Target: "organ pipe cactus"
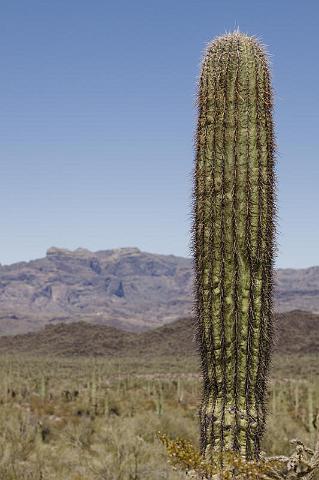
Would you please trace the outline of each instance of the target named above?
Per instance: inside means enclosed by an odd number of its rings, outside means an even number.
[[[209,44],[203,59],[198,91],[198,120],[196,136],[196,157],[194,169],[192,245],[194,253],[196,334],[201,361],[203,383],[202,400],[199,414],[201,432],[200,437],[201,453],[206,457],[213,452],[223,453],[228,450],[238,453],[247,459],[258,459],[260,455],[260,442],[265,428],[267,383],[273,334],[272,315],[273,266],[275,254],[275,165],[271,83],[267,55],[257,39],[238,32],[234,32],[217,38]]]

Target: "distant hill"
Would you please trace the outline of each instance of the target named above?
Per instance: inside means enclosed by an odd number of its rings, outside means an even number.
[[[83,320],[89,323],[112,326],[132,331],[141,331],[168,323],[178,318],[191,316],[192,310],[192,261],[188,258],[142,252],[137,248],[124,248],[94,252],[81,248],[71,251],[66,249],[50,247],[45,258],[0,267],[0,334],[15,334],[38,330],[45,325],[58,323],[62,321],[66,323]],[[305,269],[279,269],[276,273],[275,310],[281,312],[297,309],[319,312],[319,266]]]
[[[0,337],[0,354],[9,353],[19,354],[26,353],[37,355],[51,355],[72,357],[77,356],[131,356],[135,358],[142,355],[153,356],[193,356],[197,355],[194,337],[194,322],[192,318],[184,318],[154,329],[139,333],[128,332],[107,326],[89,324],[84,322],[76,322],[68,324],[63,323],[47,326],[40,331],[14,336]],[[296,310],[294,312],[275,314],[275,323],[277,331],[276,352],[282,354],[294,354],[319,353],[319,315]]]

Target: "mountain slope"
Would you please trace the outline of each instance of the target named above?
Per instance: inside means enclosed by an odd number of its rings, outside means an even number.
[[[193,318],[184,318],[154,329],[139,333],[126,332],[115,328],[99,325],[93,325],[83,322],[74,322],[70,324],[60,324],[48,326],[37,332],[14,336],[0,337],[0,354],[7,353],[27,353],[35,355],[80,356],[131,356],[135,358],[142,355],[153,356],[197,356],[196,345],[194,339],[195,328]],[[319,353],[319,315],[296,310],[294,311],[275,315],[275,323],[277,331],[277,338],[275,352],[283,354],[298,354]]]
[[[23,333],[36,330],[47,324],[85,320],[86,322],[114,326],[133,331],[140,331],[165,324],[178,318],[190,316],[192,311],[192,259],[167,255],[159,255],[140,251],[136,248],[125,248],[93,252],[80,248],[73,251],[52,247],[47,252],[46,257],[28,262],[21,262],[6,266],[0,266],[0,334]],[[281,312],[297,309],[319,312],[319,266],[305,269],[279,269],[276,273],[275,310]]]

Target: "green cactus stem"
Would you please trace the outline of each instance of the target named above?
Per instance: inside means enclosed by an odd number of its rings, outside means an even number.
[[[200,409],[201,451],[205,456],[211,451],[222,453],[227,450],[238,452],[247,459],[259,458],[261,438],[265,428],[267,382],[273,333],[272,316],[273,264],[275,253],[275,154],[272,113],[272,93],[268,61],[264,49],[256,39],[239,32],[235,32],[216,38],[208,47],[204,56],[199,83],[198,104],[198,120],[196,136],[196,157],[194,171],[192,243],[195,270],[194,305],[196,321],[196,333],[201,362],[203,381],[202,401]]]

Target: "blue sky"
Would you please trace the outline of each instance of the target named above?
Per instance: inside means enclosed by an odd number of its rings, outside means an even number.
[[[267,46],[271,56],[275,97],[275,115],[278,150],[277,163],[278,187],[278,267],[305,267],[319,264],[318,178],[319,174],[317,23],[319,8],[316,1],[299,2],[271,0],[213,1],[152,0],[83,1],[79,0],[30,1],[0,1],[0,96],[1,212],[0,263],[5,264],[42,257],[51,245],[73,249],[80,246],[94,251],[125,246],[136,246],[145,251],[190,256],[191,172],[194,158],[193,135],[196,123],[195,93],[201,57],[206,44],[216,36],[239,26],[241,31],[258,36]]]

